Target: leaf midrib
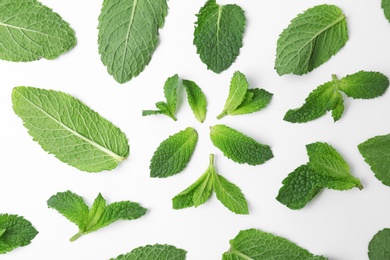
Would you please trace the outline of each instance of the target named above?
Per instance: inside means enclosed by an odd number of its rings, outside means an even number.
[[[119,162],[124,160],[125,158],[119,155],[104,147],[90,139],[86,137],[85,137],[69,127],[59,121],[37,105],[31,101],[25,96],[21,93],[19,91],[19,93],[24,99],[38,110],[44,114],[49,118],[68,131],[72,134],[98,149],[107,154]]]
[[[8,24],[1,22],[0,21],[0,26],[3,26],[7,28],[11,28],[16,29],[22,31],[26,31],[34,33],[39,34],[50,37],[55,38],[57,38],[62,40],[64,39],[53,35],[52,35],[39,31],[29,29],[13,25]]]

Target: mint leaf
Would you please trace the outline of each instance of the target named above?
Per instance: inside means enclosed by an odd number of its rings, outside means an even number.
[[[237,115],[248,114],[259,111],[264,108],[271,102],[272,94],[262,89],[254,88],[256,89],[248,89],[249,84],[244,74],[238,71],[236,71],[233,76],[231,81],[230,86],[229,94],[227,99],[223,111],[217,116],[218,120],[227,115]]]
[[[231,211],[237,214],[249,214],[248,206],[245,198],[240,189],[235,185],[227,180],[222,176],[217,173],[214,163],[214,154],[210,154],[209,166],[205,172],[196,182],[173,198],[172,203],[174,209],[181,209],[191,207],[197,207],[205,203],[210,197],[214,189],[218,200]]]
[[[264,145],[259,143],[253,139],[241,133],[236,130],[231,128],[224,125],[216,125],[210,128],[210,137],[214,145],[222,151],[225,156],[229,158],[238,163],[246,163],[250,165],[257,165],[262,164],[273,157],[272,151],[268,145]]]
[[[182,171],[186,166],[190,160],[195,148],[198,138],[198,134],[194,128],[189,127],[184,130],[177,133],[171,136],[167,139],[162,142],[156,150],[151,160],[150,167],[150,176],[152,177],[165,178],[176,174]]]
[[[316,256],[286,239],[257,229],[241,230],[238,235],[234,239],[230,240],[230,247],[229,251],[224,253],[222,259],[225,260],[242,260],[246,259],[267,260],[275,259],[279,260],[286,259],[313,260],[324,260],[328,258],[320,256]]]
[[[160,110],[144,110],[142,113],[143,116],[155,115],[159,114],[163,114],[171,118],[175,121],[177,120],[175,116],[177,104],[177,89],[179,85],[179,77],[176,73],[175,75],[167,79],[164,85],[164,93],[166,100],[166,102],[161,101],[156,103],[156,107]]]
[[[158,42],[158,30],[163,27],[168,8],[166,0],[155,0],[151,1],[139,0],[120,1],[118,0],[104,0],[99,20],[99,34],[98,38],[99,50],[103,64],[107,67],[108,73],[113,76],[116,81],[120,83],[124,83],[139,75],[143,71],[150,61],[153,53],[157,46]]]
[[[336,75],[332,75],[333,80],[323,84],[310,93],[302,107],[295,109],[290,109],[285,115],[283,120],[294,123],[304,123],[318,118],[326,114],[327,111],[332,111],[332,116],[335,122],[340,119],[344,111],[344,103],[341,91],[345,93],[348,97],[369,99],[377,97],[384,94],[389,85],[389,81],[387,77],[378,72],[371,72],[361,71],[345,77],[339,80]]]
[[[299,75],[305,74],[320,66],[328,60],[344,46],[348,39],[348,34],[346,18],[341,9],[333,5],[320,5],[309,9],[292,20],[290,24],[281,34],[278,40],[277,45],[275,65],[278,74],[282,75],[291,73]]]
[[[308,144],[306,147],[309,158],[309,162],[305,165],[300,166],[286,177],[281,184],[283,184],[276,199],[291,209],[301,209],[317,195],[323,188],[327,188],[337,190],[348,190],[356,187],[360,189],[364,189],[359,179],[356,178],[351,175],[349,166],[338,152],[333,147],[326,143],[317,142],[317,143]]]
[[[128,141],[125,135],[121,130],[77,99],[67,94],[57,91],[40,89],[31,87],[14,87],[12,95],[13,108],[16,114],[23,120],[24,124],[34,141],[37,141],[45,151],[54,155],[60,160],[80,170],[90,172],[97,172],[114,169],[122,161],[128,157],[129,153],[129,148]]]
[[[111,258],[110,260],[167,260],[182,260],[186,259],[186,251],[175,247],[170,245],[164,245],[157,244],[153,245],[148,245],[143,247],[139,247],[124,255],[121,255],[115,258]]]
[[[219,119],[235,110],[243,101],[246,95],[249,84],[246,79],[245,75],[238,71],[236,71],[233,76],[231,80],[230,85],[229,95],[227,99],[223,110],[217,118]]]
[[[262,89],[255,88],[253,89],[248,89],[246,95],[246,96],[241,104],[234,110],[229,113],[229,115],[240,115],[253,113],[259,111],[267,106],[270,102],[272,98],[273,94],[268,92],[267,91]]]
[[[226,207],[231,211],[237,214],[249,214],[248,206],[245,198],[239,187],[234,184],[230,182],[221,175],[215,173],[213,176],[214,180],[213,181],[214,190],[218,199]]]
[[[381,6],[383,9],[385,16],[390,23],[390,0],[382,0],[381,5]]]
[[[13,250],[19,247],[25,246],[29,244],[33,238],[34,239],[38,232],[32,225],[29,221],[24,218],[20,216],[7,214],[0,214],[0,254],[4,254]]]
[[[283,185],[279,191],[278,195],[276,198],[277,200],[291,209],[301,209],[315,197],[324,188],[320,185],[322,182],[321,176],[317,174],[313,171],[306,165],[301,165],[286,177],[282,182]]]
[[[190,106],[196,118],[199,122],[203,123],[206,117],[207,107],[207,102],[206,98],[204,94],[200,88],[195,82],[188,80],[183,80],[183,86],[185,87],[187,94],[187,98]]]
[[[76,44],[76,38],[73,30],[66,21],[65,21],[56,13],[36,0],[2,0],[0,7],[0,26],[2,29],[0,33],[1,42],[0,59],[18,62],[24,62],[38,60],[42,58],[50,60],[54,59],[73,48]]]
[[[377,72],[360,71],[354,74],[349,75],[341,79],[340,82],[339,89],[344,92],[348,96],[357,99],[370,99],[378,97],[383,95],[387,89],[389,85],[389,79],[381,73]]]
[[[374,235],[373,239],[369,242],[368,251],[368,255],[370,260],[379,260],[390,259],[390,229],[386,228]]]
[[[215,0],[208,0],[204,6],[202,7],[197,15],[198,19],[195,24],[194,41],[194,45],[196,45],[197,51],[203,63],[207,64],[207,68],[216,73],[220,73],[230,67],[239,54],[239,51],[243,44],[242,42],[246,23],[246,20],[243,9],[237,5],[230,4],[226,5],[218,5]]]
[[[48,207],[56,210],[69,220],[77,225],[79,229],[78,233],[71,237],[69,241],[73,242],[81,236],[98,230],[110,224],[119,220],[131,220],[139,218],[146,214],[146,209],[142,207],[137,203],[127,201],[117,202],[107,205],[105,200],[100,193],[92,205],[90,210],[82,198],[76,194],[75,194],[70,191],[60,192],[55,195],[51,196],[47,203]]]
[[[371,169],[375,174],[376,178],[381,181],[385,185],[390,186],[390,168],[388,164],[390,160],[390,149],[389,151],[390,143],[390,134],[386,135],[378,136],[371,138],[360,144],[358,146],[359,151],[364,158],[366,162],[370,165]]]

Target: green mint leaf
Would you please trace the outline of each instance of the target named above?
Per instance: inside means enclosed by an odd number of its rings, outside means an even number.
[[[99,50],[103,64],[107,67],[108,73],[113,76],[116,81],[120,83],[124,83],[139,75],[143,71],[150,61],[153,53],[157,46],[158,42],[158,30],[163,27],[168,8],[166,0],[155,0],[151,1],[141,0],[131,0],[127,1],[111,0],[104,0],[99,20],[99,34],[98,38]]]
[[[24,124],[34,141],[37,141],[45,151],[54,155],[60,160],[80,170],[90,172],[97,172],[114,169],[122,161],[129,156],[129,148],[128,141],[125,135],[121,130],[77,99],[67,94],[57,91],[40,89],[31,87],[14,87],[12,95],[13,108],[16,114],[23,120]]]
[[[320,5],[309,9],[292,20],[290,24],[281,34],[278,40],[277,45],[275,65],[278,74],[282,75],[291,73],[299,75],[305,74],[320,66],[328,60],[344,46],[348,39],[348,34],[346,18],[341,9],[333,5]]]
[[[115,258],[111,258],[110,260],[167,260],[185,260],[187,251],[175,247],[170,245],[164,245],[156,244],[154,245],[148,245],[143,247],[139,247],[124,255],[121,255]]]
[[[208,0],[204,6],[202,7],[197,15],[198,19],[195,24],[194,43],[197,48],[197,52],[200,56],[202,62],[206,64],[208,69],[209,69],[216,73],[220,73],[230,67],[237,57],[242,46],[244,32],[246,23],[246,20],[243,9],[237,5],[230,4],[226,5],[218,5],[215,0]]]
[[[234,184],[230,182],[221,175],[215,173],[213,176],[214,178],[213,182],[216,195],[218,200],[220,200],[222,204],[226,207],[231,211],[237,214],[249,214],[248,204],[244,196],[239,187]]]
[[[2,29],[0,34],[1,42],[0,59],[18,62],[34,61],[43,58],[50,60],[54,59],[73,48],[76,44],[76,38],[73,30],[66,21],[65,21],[56,13],[36,0],[3,0],[0,6],[0,22]]]
[[[201,177],[194,183],[186,189],[175,196],[172,200],[172,205],[173,209],[180,209],[187,208],[192,206],[197,207],[205,203],[210,197],[213,191],[213,183],[212,174],[209,172],[212,171],[214,166],[212,164]]]
[[[366,163],[370,165],[371,169],[375,174],[376,178],[381,181],[385,185],[390,186],[390,169],[388,166],[388,162],[390,159],[390,153],[389,149],[390,145],[390,134],[386,135],[378,136],[371,138],[360,144],[358,146],[359,151],[364,158]]]
[[[311,260],[326,260],[327,258],[320,256],[315,256],[305,249],[298,246],[292,242],[282,237],[276,236],[270,233],[255,229],[241,230],[238,235],[233,239],[229,241],[231,246],[229,251],[224,253],[222,259],[225,260],[250,260],[248,259],[264,260],[279,259],[277,260],[288,259]]]
[[[370,260],[379,260],[390,259],[390,229],[386,228],[374,235],[373,239],[369,242],[368,251],[368,255]]]
[[[180,172],[185,168],[189,161],[195,149],[196,144],[198,139],[198,134],[194,128],[189,127],[171,136],[167,139],[162,142],[156,150],[151,160],[150,167],[150,176],[153,177],[163,178],[171,176],[176,174]]]
[[[294,109],[290,109],[285,115],[283,119],[286,121],[293,123],[304,123],[318,118],[325,115],[328,110],[335,88],[334,82],[327,82],[320,86],[310,93],[306,99],[304,104],[300,108]]]
[[[354,74],[346,76],[340,80],[334,75],[332,75],[333,80],[323,84],[310,93],[302,107],[289,110],[285,115],[283,120],[294,123],[304,123],[318,118],[326,114],[327,111],[332,111],[332,116],[335,122],[340,119],[344,111],[344,104],[343,97],[340,91],[344,92],[348,97],[357,98],[371,99],[383,95],[389,85],[389,81],[387,77],[378,72],[371,72],[361,71]]]
[[[316,142],[317,143],[308,144],[306,147],[309,159],[308,167],[314,171],[319,175],[328,177],[327,183],[324,183],[323,186],[332,189],[341,190],[345,190],[357,187],[361,190],[363,187],[359,180],[351,175],[349,166],[343,158],[333,147],[326,143]]]
[[[225,156],[229,158],[238,163],[246,163],[250,165],[257,165],[262,164],[273,157],[272,151],[268,145],[264,145],[259,143],[253,139],[236,130],[231,128],[224,125],[216,125],[210,128],[210,137],[214,145],[222,151]]]
[[[236,71],[233,76],[230,83],[230,87],[229,94],[227,99],[223,110],[217,117],[219,119],[230,113],[236,109],[243,101],[245,99],[249,83],[248,83],[245,75],[238,71]]]
[[[166,102],[161,101],[156,103],[156,107],[160,110],[144,110],[141,115],[145,116],[163,114],[171,118],[175,121],[177,120],[175,116],[177,105],[177,90],[179,85],[179,81],[180,81],[179,77],[176,73],[174,76],[168,78],[165,83],[164,86],[164,93],[166,100]]]
[[[227,180],[222,176],[217,173],[214,163],[214,154],[210,154],[209,165],[205,172],[196,182],[173,198],[172,203],[174,209],[181,209],[191,207],[197,207],[205,203],[210,197],[214,189],[218,200],[231,211],[237,214],[249,214],[248,206],[245,198],[240,189],[235,185]]]
[[[384,74],[377,72],[373,72],[361,71],[354,74],[346,76],[340,80],[339,89],[344,92],[347,96],[358,99],[371,99],[383,95],[387,89],[389,85],[389,80]]]
[[[309,158],[309,162],[305,165],[300,166],[287,176],[282,183],[283,184],[276,199],[283,204],[294,210],[303,208],[308,203],[324,188],[327,188],[337,190],[348,190],[356,187],[362,190],[363,186],[359,180],[351,175],[349,166],[338,152],[333,147],[326,143],[317,142],[307,145],[306,147]]]
[[[70,221],[77,225],[80,230],[85,230],[86,226],[85,222],[89,215],[89,209],[82,197],[70,191],[60,192],[55,195],[51,196],[47,202],[48,207],[55,209]]]
[[[90,210],[88,207],[80,196],[69,191],[64,192],[60,192],[52,196],[47,202],[48,207],[56,210],[63,215],[69,220],[77,225],[79,229],[78,233],[71,237],[69,241],[73,242],[81,236],[98,230],[110,224],[119,220],[130,220],[137,219],[145,215],[147,210],[139,205],[138,203],[127,201],[116,202],[111,204],[106,205],[106,201],[101,194],[98,195]]]
[[[13,250],[19,247],[25,246],[29,244],[33,238],[34,239],[38,232],[32,225],[29,221],[24,218],[20,216],[7,214],[0,214],[0,254],[4,254]]]
[[[229,115],[240,115],[253,113],[259,111],[267,106],[270,102],[272,98],[273,94],[266,91],[266,90],[256,88],[254,89],[248,89],[245,97],[242,103],[234,110],[229,113]]]
[[[381,6],[383,9],[385,16],[390,23],[390,0],[382,0],[381,5]]]
[[[319,183],[322,183],[321,176],[317,174],[313,171],[306,165],[302,165],[296,169],[285,178],[282,182],[283,185],[278,194],[276,198],[279,202],[285,205],[289,208],[295,210],[303,208],[306,204],[312,200],[323,188]]]
[[[199,122],[203,123],[206,117],[207,107],[207,102],[206,98],[204,94],[200,88],[195,82],[188,80],[183,80],[183,86],[185,87],[187,94],[187,98],[190,106],[196,118]]]

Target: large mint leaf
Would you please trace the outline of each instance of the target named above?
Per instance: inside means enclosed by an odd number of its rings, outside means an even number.
[[[327,61],[344,46],[348,39],[348,34],[346,18],[341,9],[333,5],[320,5],[309,9],[292,20],[290,24],[281,34],[278,40],[277,45],[275,67],[279,75],[282,75],[291,73],[301,75],[311,71]]]
[[[30,244],[31,240],[34,239],[38,232],[32,225],[29,221],[20,216],[14,215],[4,214],[0,214],[0,254],[4,254],[13,250],[16,248]]]
[[[288,240],[282,237],[276,236],[270,233],[255,229],[241,230],[238,235],[233,239],[229,241],[231,246],[229,251],[224,253],[222,259],[225,260],[284,260],[288,259],[305,260],[324,260],[328,258],[320,256],[315,256],[305,249],[300,247]]]
[[[239,54],[239,51],[243,44],[243,35],[246,23],[244,12],[239,6],[234,4],[222,5],[218,5],[215,0],[208,0],[204,6],[200,9],[197,20],[194,35],[194,43],[197,48],[197,52],[200,56],[202,62],[206,64],[208,68],[216,73],[220,73],[230,67]]]
[[[386,228],[374,235],[373,239],[369,242],[368,251],[368,255],[370,260],[381,260],[390,259],[390,229]]]
[[[148,245],[143,247],[139,247],[124,255],[121,255],[115,258],[111,258],[110,260],[167,260],[185,260],[187,251],[175,247],[170,245],[164,245],[156,244],[154,245]]]
[[[76,45],[76,41],[75,34],[73,30],[66,21],[65,21],[56,13],[36,0],[1,0],[0,5],[0,59],[19,62],[22,61],[33,61],[42,58],[51,60],[68,51]]]
[[[252,138],[247,136],[240,132],[224,125],[216,125],[210,128],[210,137],[214,145],[222,151],[225,156],[229,158],[238,163],[246,163],[250,165],[257,165],[262,164],[273,157],[272,151],[269,146],[259,143]]]
[[[56,210],[63,215],[69,220],[77,225],[79,229],[78,233],[70,238],[71,243],[83,235],[96,231],[119,220],[130,220],[137,219],[145,215],[147,210],[137,203],[129,201],[124,201],[112,203],[107,205],[105,200],[101,194],[98,195],[90,209],[88,207],[82,198],[76,194],[69,191],[64,192],[60,192],[55,195],[51,196],[47,203],[48,207]]]
[[[153,53],[157,46],[158,42],[158,31],[163,25],[168,11],[167,0],[129,0],[125,1],[117,0],[104,0],[102,10],[99,19],[99,38],[98,36],[99,52],[103,63],[107,68],[109,74],[113,76],[116,81],[120,83],[124,83],[139,75],[150,61]]]
[[[39,143],[44,150],[54,155],[60,160],[83,171],[92,172],[96,172],[113,169],[129,155],[129,148],[128,141],[125,135],[121,130],[77,99],[67,94],[57,91],[40,89],[31,87],[14,87],[12,95],[13,108],[15,112],[23,121],[26,128],[35,141]]]
[[[167,139],[163,141],[155,151],[150,163],[150,176],[153,177],[163,178],[171,176],[176,174],[182,171],[186,166],[190,160],[195,148],[198,138],[198,134],[194,128],[189,127],[184,130],[177,133],[171,136]]]
[[[390,134],[386,135],[378,136],[371,138],[360,144],[359,144],[358,148],[365,160],[370,166],[372,171],[374,172],[377,179],[381,181],[384,185],[390,186]]]

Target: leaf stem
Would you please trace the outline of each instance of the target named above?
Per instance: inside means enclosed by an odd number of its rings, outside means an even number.
[[[336,75],[334,74],[332,74],[332,80],[336,82],[338,81],[338,79]]]
[[[214,154],[210,154],[209,157],[209,166],[213,166],[214,164]]]
[[[73,242],[83,235],[83,232],[80,231],[69,239],[71,240],[69,241]]]
[[[217,117],[217,119],[220,119],[227,115],[226,111],[222,111]]]

